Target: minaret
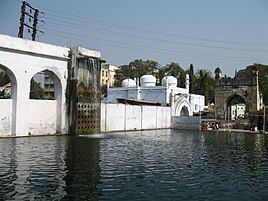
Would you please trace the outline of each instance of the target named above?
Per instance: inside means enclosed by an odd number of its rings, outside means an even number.
[[[189,82],[190,78],[189,80],[189,74],[186,74],[185,88],[186,88],[188,94],[189,94],[189,90],[190,80]]]
[[[215,82],[216,84],[220,84],[220,80],[222,75],[221,69],[218,67],[217,67],[214,72],[215,74]]]

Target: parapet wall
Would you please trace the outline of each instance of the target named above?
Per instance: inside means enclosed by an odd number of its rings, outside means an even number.
[[[29,114],[28,134],[31,135],[41,135],[54,134],[58,131],[56,129],[57,115],[57,101],[55,100],[35,100],[31,99],[30,101],[29,99],[29,111],[26,113]],[[12,99],[0,99],[0,103],[1,107],[0,112],[0,137],[7,137],[12,135],[11,127],[13,119],[12,118]]]
[[[171,111],[170,107],[152,106],[145,106],[131,105],[121,104],[105,103],[101,103],[101,132],[121,131],[140,130],[159,129],[163,129],[170,128],[171,122],[171,117],[170,113]]]
[[[173,116],[171,117],[172,127],[173,129],[190,130],[200,130],[200,123],[201,125],[200,117],[194,116]]]

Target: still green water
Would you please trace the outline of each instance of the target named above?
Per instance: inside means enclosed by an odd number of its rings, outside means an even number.
[[[268,136],[264,135],[225,133],[208,133],[166,130],[152,131],[117,133],[78,137],[58,136],[0,139],[0,200],[120,200],[229,200],[268,200]]]

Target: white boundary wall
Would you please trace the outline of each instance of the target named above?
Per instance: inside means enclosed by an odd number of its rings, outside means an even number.
[[[171,122],[171,111],[170,107],[152,106],[143,106],[131,105],[111,103],[101,103],[101,132],[122,131],[137,130],[160,129],[170,128]]]
[[[57,129],[56,127],[57,117],[57,100],[35,100],[31,99],[30,101],[29,118],[29,134],[34,135],[36,135],[55,134]]]
[[[29,114],[29,129],[28,127],[29,132],[28,134],[34,135],[38,135],[55,134],[57,130],[56,126],[57,118],[57,100],[36,100],[30,99],[29,102],[29,112],[26,114]],[[12,99],[0,99],[0,137],[11,136],[12,114]]]
[[[11,130],[12,112],[12,99],[0,99],[0,136],[7,136],[11,135]]]

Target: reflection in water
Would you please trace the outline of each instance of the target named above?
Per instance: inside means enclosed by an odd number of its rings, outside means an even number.
[[[156,131],[119,133],[78,137],[58,136],[6,139],[0,139],[0,200],[130,200],[265,200],[268,196],[268,135],[262,135],[223,133],[209,133],[164,130]]]
[[[97,191],[96,187],[98,180],[99,169],[98,164],[98,141],[93,141],[83,140],[79,138],[75,138],[63,136],[52,137],[38,137],[26,138],[4,139],[0,140],[0,200],[74,200],[86,197],[97,197]]]
[[[100,164],[101,172],[101,183],[98,187],[102,190],[101,200],[114,200],[131,198],[131,200],[249,200],[263,199],[268,197],[268,190],[267,136],[263,135],[232,134],[228,133],[207,133],[176,131],[159,131],[154,133],[150,132],[135,132],[124,135],[115,135],[106,142],[101,144]]]
[[[99,174],[100,170],[99,165],[99,141],[93,140],[83,137],[69,137],[67,144],[67,152],[65,160],[66,160],[66,176],[63,178],[66,182],[65,190],[66,194],[63,200],[97,200],[98,196],[100,193],[97,188],[97,184],[99,183]]]

